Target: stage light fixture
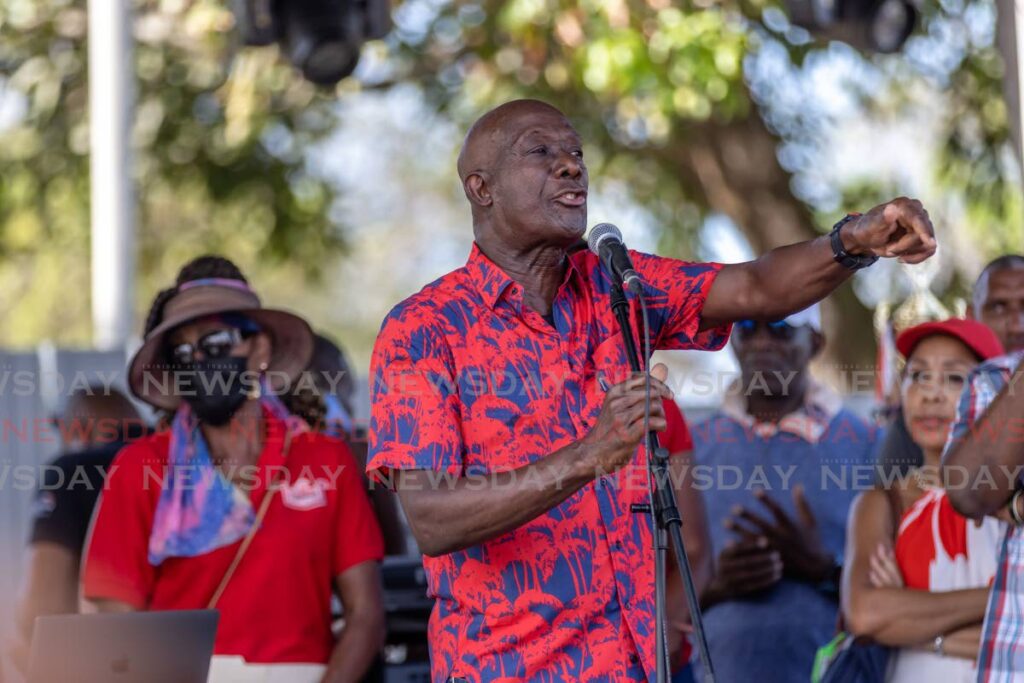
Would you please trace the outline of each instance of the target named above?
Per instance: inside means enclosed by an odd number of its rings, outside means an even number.
[[[390,6],[388,0],[238,0],[235,13],[243,42],[248,45],[266,45],[277,42],[292,63],[307,80],[322,86],[333,85],[352,73],[357,66],[362,45],[367,40],[384,38],[390,29]]]
[[[917,23],[918,11],[916,5],[920,0],[786,0],[791,22],[806,29],[819,38],[841,40],[863,51],[889,53],[899,51],[913,31]]]

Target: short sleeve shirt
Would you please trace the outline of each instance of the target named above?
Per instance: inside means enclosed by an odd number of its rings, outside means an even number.
[[[513,470],[539,460],[585,436],[597,420],[606,387],[626,379],[629,372],[624,341],[608,303],[610,282],[590,251],[571,255],[548,321],[524,304],[522,288],[475,246],[466,265],[432,283],[394,308],[383,323],[371,362],[372,394],[369,473],[386,479],[394,469],[420,469],[457,477]],[[632,507],[648,502],[645,461],[638,452],[631,466],[592,482],[546,513],[512,531],[478,545],[440,557],[424,558],[429,594],[437,600],[428,631],[435,683],[456,675],[475,681],[645,680],[654,673],[654,568],[649,515]],[[691,263],[632,252],[631,258],[644,283],[654,349],[718,349],[727,342],[729,328],[700,331],[702,309],[720,265]]]
[[[108,473],[112,461],[123,443],[119,442],[84,451],[65,454],[50,463],[44,471],[41,484],[34,503],[30,544],[51,543],[61,546],[76,555],[81,555],[92,514]]]
[[[762,429],[762,423],[738,420],[730,411],[720,411],[693,426],[694,454],[693,482],[703,492],[712,550],[715,557],[738,535],[724,524],[739,506],[766,516],[770,515],[753,493],[761,488],[793,519],[798,519],[792,492],[800,484],[816,521],[818,535],[825,550],[841,563],[845,546],[848,511],[861,489],[872,487],[876,473],[873,459],[876,431],[854,412],[841,408],[813,429],[814,419],[780,420],[778,429]],[[808,681],[817,648],[834,637],[838,605],[834,595],[811,584],[785,576],[771,588],[746,597],[716,603],[704,613],[704,627],[719,681]],[[805,417],[820,411],[804,406]]]
[[[280,485],[259,529],[216,606],[221,613],[214,654],[239,655],[253,663],[327,663],[333,646],[331,600],[335,578],[357,564],[378,560],[384,555],[381,534],[367,496],[360,469],[343,442],[311,431],[293,436],[286,458],[283,453],[285,424],[265,411],[266,440],[255,471],[246,478],[254,508],[258,508],[272,476]],[[83,596],[116,600],[144,610],[204,609],[236,554],[241,541],[195,557],[172,557],[155,567],[148,563],[148,542],[167,461],[169,437],[168,431],[139,440],[123,449],[114,460],[106,488],[102,493],[86,552],[82,581]]]

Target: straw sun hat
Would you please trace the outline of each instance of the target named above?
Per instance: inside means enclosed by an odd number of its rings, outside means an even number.
[[[166,354],[166,335],[179,326],[208,316],[229,313],[241,314],[258,325],[261,331],[269,336],[272,350],[266,373],[273,390],[280,391],[296,379],[307,366],[313,352],[313,334],[309,325],[303,318],[283,310],[263,308],[258,297],[246,283],[240,280],[220,278],[211,278],[187,282],[178,287],[178,291],[164,306],[162,320],[146,337],[142,346],[132,358],[129,369],[129,387],[136,397],[158,408],[174,411],[181,399],[172,392],[174,384],[166,379],[170,376]]]

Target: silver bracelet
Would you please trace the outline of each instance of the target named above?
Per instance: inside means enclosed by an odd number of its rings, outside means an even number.
[[[945,656],[944,647],[944,635],[938,635],[934,640],[934,652],[940,656]]]
[[[1010,500],[1009,507],[1010,515],[1016,526],[1020,526],[1024,525],[1024,518],[1022,518],[1017,505],[1019,499],[1024,492],[1024,488],[1017,488]]]

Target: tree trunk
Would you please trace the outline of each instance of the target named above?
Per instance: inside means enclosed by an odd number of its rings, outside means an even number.
[[[662,159],[672,164],[689,193],[698,195],[698,201],[730,218],[743,233],[755,252],[761,254],[773,248],[821,236],[806,205],[794,196],[790,186],[791,176],[779,163],[776,152],[779,140],[767,128],[759,115],[755,113],[743,119],[726,124],[715,122],[695,124],[685,130],[679,143],[664,148]],[[851,369],[874,367],[875,343],[871,312],[857,298],[848,282],[825,301],[823,314],[827,344],[817,368],[828,379],[839,382]]]

